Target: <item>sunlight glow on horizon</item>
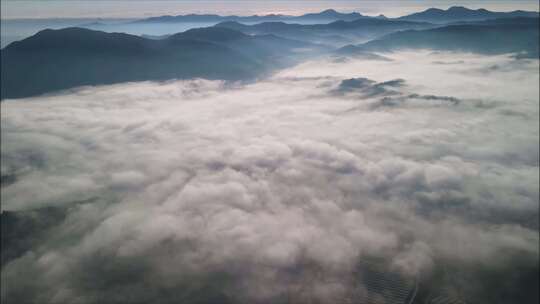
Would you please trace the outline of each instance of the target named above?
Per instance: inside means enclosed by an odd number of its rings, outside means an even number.
[[[275,14],[300,15],[305,13],[318,12],[330,8],[343,12],[357,12],[371,16],[383,14],[389,17],[396,17],[424,10],[431,7],[445,9],[451,6],[465,6],[472,9],[484,8],[495,11],[530,10],[539,11],[539,1],[444,1],[440,0],[422,1],[415,0],[411,1],[371,1],[303,1],[299,0],[291,1],[240,1],[236,0],[200,1],[150,1],[146,0],[138,1],[12,1],[2,0],[1,5],[1,19],[31,18],[140,18],[165,15],[175,15],[195,13],[201,14],[240,15],[260,15]]]

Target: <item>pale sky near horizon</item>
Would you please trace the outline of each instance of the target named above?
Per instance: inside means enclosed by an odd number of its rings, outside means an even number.
[[[1,19],[30,18],[135,18],[164,15],[175,15],[191,13],[208,13],[245,15],[279,13],[293,15],[298,15],[309,12],[316,12],[326,9],[331,8],[344,12],[356,11],[366,15],[374,15],[383,14],[389,17],[395,17],[423,10],[430,7],[446,9],[451,6],[458,5],[474,9],[483,8],[495,11],[508,11],[520,9],[539,11],[539,0],[516,0],[512,1],[492,0],[453,1],[437,0],[409,0],[405,1],[385,0],[340,0],[336,1],[322,0],[309,1],[305,0],[284,1],[280,0],[255,1],[239,0],[205,0],[201,1],[185,0],[149,0],[119,1],[99,0],[95,1],[65,0],[61,1],[51,0],[32,1],[28,0],[1,0]]]

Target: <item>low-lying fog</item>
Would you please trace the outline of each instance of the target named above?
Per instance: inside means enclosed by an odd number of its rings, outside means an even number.
[[[170,301],[218,294],[232,302],[247,303],[290,301],[294,303],[337,303],[349,298],[358,285],[351,273],[357,263],[368,257],[385,257],[391,267],[417,278],[427,277],[441,260],[459,266],[480,264],[496,267],[517,262],[538,270],[539,150],[539,60],[517,60],[510,57],[421,51],[384,54],[390,61],[329,58],[307,62],[252,84],[234,84],[203,80],[135,83],[77,89],[63,94],[1,102],[1,173],[11,181],[1,186],[2,210],[21,211],[53,206],[67,209],[66,219],[47,233],[41,244],[2,268],[2,298],[71,303]]]

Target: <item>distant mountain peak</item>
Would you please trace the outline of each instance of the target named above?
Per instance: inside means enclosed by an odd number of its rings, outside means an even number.
[[[337,14],[338,12],[336,10],[332,9],[327,9],[323,11],[319,14]]]
[[[518,11],[508,12],[495,12],[484,9],[470,9],[463,6],[453,6],[445,10],[435,8],[431,8],[423,11],[398,18],[398,19],[403,20],[422,22],[443,23],[469,21],[478,21],[490,19],[510,18],[519,17],[539,17],[537,12]]]
[[[35,34],[29,38],[14,42],[14,43],[10,45],[18,45],[23,44],[28,41],[35,41],[38,39],[43,39],[43,41],[49,42],[56,41],[52,39],[62,38],[62,41],[57,42],[65,42],[71,39],[80,39],[81,36],[88,36],[93,37],[100,36],[104,36],[105,32],[78,27],[67,27],[69,28],[53,29],[49,28],[39,31]]]
[[[451,7],[446,11],[449,11],[460,12],[465,11],[469,11],[471,10],[467,8],[462,6],[453,6]]]
[[[306,14],[298,17],[296,18],[300,18],[308,16],[313,16],[331,18],[337,18],[335,19],[341,18],[345,16],[352,17],[361,17],[363,16],[359,13],[355,12],[349,13],[342,13],[337,11],[333,9],[327,9],[318,13],[314,13]]]

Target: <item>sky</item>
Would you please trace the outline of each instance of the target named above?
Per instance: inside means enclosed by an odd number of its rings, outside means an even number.
[[[1,19],[32,18],[135,18],[172,14],[173,15],[191,13],[211,13],[244,15],[277,13],[297,15],[309,12],[315,12],[330,8],[345,12],[356,11],[368,15],[374,15],[383,14],[389,17],[395,17],[434,7],[445,9],[454,5],[459,5],[471,8],[484,8],[497,11],[507,11],[519,9],[528,10],[538,10],[539,2],[534,0],[498,1],[494,0],[458,1],[431,0],[423,1],[418,0],[398,1],[387,0],[377,1],[303,1],[299,0],[291,1],[274,0],[268,1],[240,1],[236,0],[198,1],[164,1],[160,0],[152,1],[145,0],[135,1],[44,1],[1,0]]]

